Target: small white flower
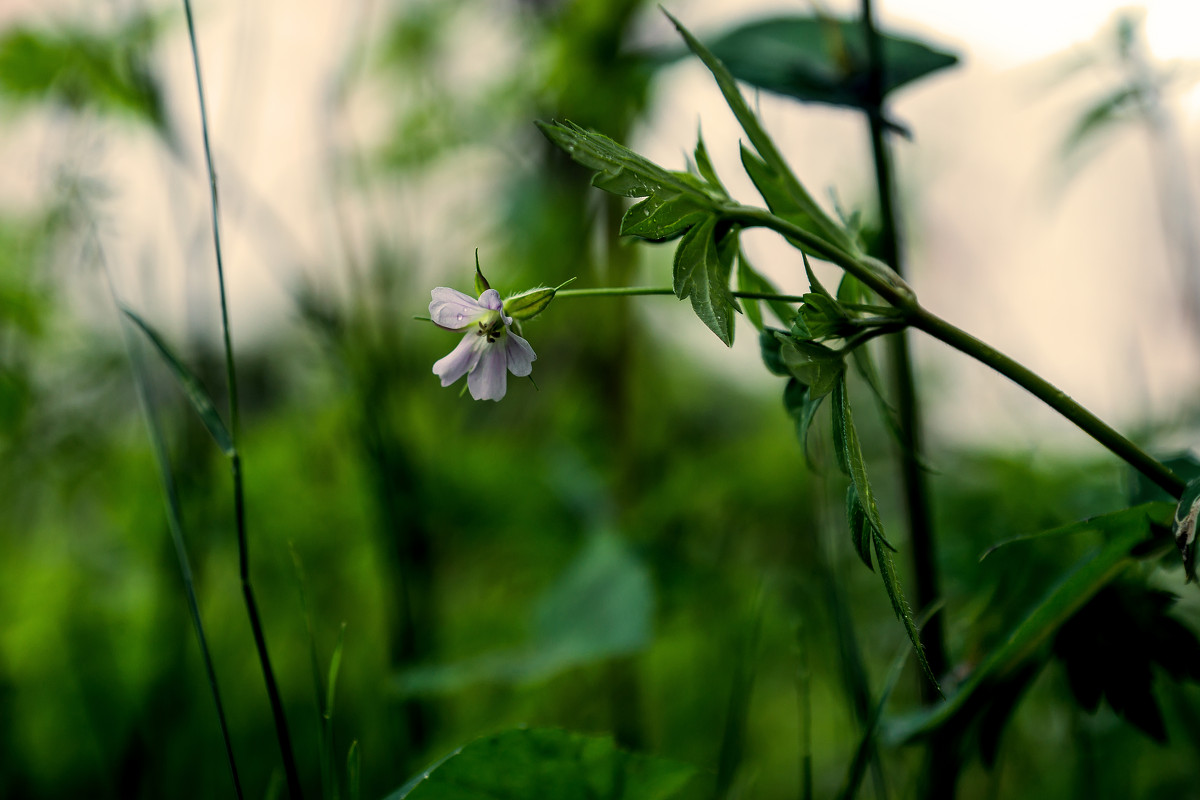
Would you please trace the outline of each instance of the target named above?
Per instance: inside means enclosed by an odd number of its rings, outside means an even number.
[[[456,331],[465,331],[464,337],[452,351],[433,365],[433,373],[441,379],[442,386],[449,386],[464,375],[468,375],[468,389],[475,400],[500,400],[505,395],[507,371],[520,377],[530,375],[536,354],[525,339],[511,331],[512,318],[504,314],[503,303],[498,292],[487,288],[477,300],[446,286],[432,289],[429,310],[432,321],[440,327]]]

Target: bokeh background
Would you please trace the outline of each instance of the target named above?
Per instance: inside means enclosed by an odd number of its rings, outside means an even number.
[[[749,324],[727,350],[674,298],[561,300],[524,328],[538,355],[532,383],[512,378],[503,403],[476,403],[438,385],[429,368],[457,339],[421,321],[433,286],[471,287],[475,249],[491,284],[505,293],[575,278],[577,287],[669,283],[671,248],[619,239],[620,201],[589,188],[587,173],[552,150],[531,121],[563,118],[600,131],[677,170],[700,130],[731,192],[756,202],[737,160],[738,130],[706,71],[683,51],[655,4],[628,0],[416,0],[284,3],[197,2],[195,6],[219,185],[232,327],[242,391],[242,439],[252,571],[305,782],[317,794],[325,752],[317,695],[339,657],[331,730],[336,782],[343,789],[353,742],[365,797],[383,797],[436,758],[476,737],[519,724],[561,726],[717,771],[738,713],[745,712],[731,797],[797,797],[808,735],[817,797],[835,793],[860,735],[843,641],[851,622],[864,681],[877,690],[906,641],[877,578],[861,567],[842,529],[842,484],[822,443],[809,470]],[[5,2],[0,8],[0,577],[0,797],[230,797],[228,768],[164,513],[163,492],[113,293],[158,328],[223,407],[225,381],[198,109],[181,7],[168,2]],[[957,53],[961,64],[895,94],[890,111],[913,135],[895,142],[910,280],[927,306],[1023,361],[1160,454],[1186,450],[1195,435],[1200,293],[1195,217],[1200,149],[1196,4],[1161,0],[1122,13],[1110,2],[979,4],[893,0],[878,5],[882,26]],[[918,379],[931,435],[928,449],[951,658],[964,673],[1080,550],[1053,538],[978,560],[993,543],[1128,505],[1134,481],[1117,462],[1013,386],[938,345],[917,340]],[[1019,704],[992,769],[971,756],[959,785],[962,797],[1196,797],[1200,742],[1195,687],[1156,682],[1169,740],[1159,744],[1104,707],[1092,715],[1075,706],[1061,667],[1050,665]],[[240,592],[228,467],[155,352],[135,347],[171,457],[198,598],[248,795],[281,793],[278,751]],[[866,126],[859,113],[749,92],[765,123],[813,194],[872,215],[875,201]],[[857,413],[884,513],[907,571],[894,445],[866,402]],[[703,39],[765,14],[813,12],[807,4],[679,2],[668,8]],[[763,234],[745,237],[753,262],[788,292],[806,290],[798,254]],[[1171,613],[1197,628],[1200,601],[1173,560],[1150,579],[1182,595]],[[910,796],[921,764],[917,747],[887,753],[891,792]],[[910,664],[890,701],[895,710],[916,707],[919,675]],[[857,5],[828,2],[823,12],[853,16]]]

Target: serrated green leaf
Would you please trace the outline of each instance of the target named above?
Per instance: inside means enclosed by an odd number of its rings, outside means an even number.
[[[158,333],[136,313],[123,305],[120,310],[138,327],[154,346],[166,363],[183,390],[185,395],[224,455],[231,457],[235,455],[235,448],[231,437],[207,391],[195,376],[174,353]]]
[[[893,548],[879,532],[874,531],[872,537],[875,556],[884,585],[895,614],[903,624],[915,655],[927,679],[940,690],[939,683],[928,662],[920,636],[920,631],[915,621],[912,611],[903,594],[892,553]]]
[[[876,535],[883,536],[883,528],[874,496],[869,483],[866,468],[847,395],[846,379],[843,371],[839,376],[832,390],[834,433],[835,445],[840,449],[839,464],[845,474],[849,476],[855,488],[866,517]]]
[[[759,20],[732,30],[712,43],[712,52],[725,63],[736,78],[754,86],[805,101],[861,108],[869,108],[874,102],[868,93],[870,61],[861,20],[797,15]],[[957,63],[957,56],[915,40],[879,31],[882,49],[884,94]]]
[[[849,238],[843,234],[831,233],[830,223],[823,221],[824,213],[817,208],[815,202],[797,198],[786,174],[774,168],[752,151],[743,145],[740,151],[744,169],[772,213],[827,241],[845,240],[844,245],[849,245]],[[788,240],[803,251],[808,250],[807,246],[793,240]],[[842,246],[843,250],[849,252],[848,246]]]
[[[384,800],[527,800],[531,798],[554,798],[558,800],[667,800],[678,795],[695,778],[696,770],[689,765],[661,758],[630,753],[617,749],[610,738],[589,737],[556,729],[517,729],[482,738],[457,750],[424,771]]]
[[[854,243],[842,228],[823,211],[795,176],[743,98],[732,75],[725,66],[665,9],[664,14],[671,20],[691,51],[698,56],[713,75],[728,105],[761,158],[771,185],[780,187],[774,194],[787,197],[791,207],[800,211],[799,217],[789,220],[848,254],[854,253]]]
[[[811,292],[830,300],[834,300],[834,298],[818,279],[813,270],[806,254],[802,253],[802,258],[805,270],[806,276],[809,282]]]
[[[591,183],[598,188],[627,197],[647,197],[663,190],[673,194],[691,194],[702,200],[708,200],[715,209],[715,199],[709,195],[704,183],[695,177],[686,173],[668,171],[604,135],[570,123],[536,121],[536,125],[548,139],[565,151],[576,162],[596,172]]]
[[[693,309],[702,322],[728,346],[732,345],[734,330],[734,313],[739,310],[735,299],[729,289],[733,258],[737,248],[737,230],[730,229],[717,241],[717,218],[711,217],[684,234],[676,251],[673,271],[675,295],[680,299],[690,299]]]
[[[713,215],[711,207],[708,203],[699,201],[692,195],[676,193],[661,190],[630,207],[622,217],[620,231],[621,235],[631,235],[655,241],[668,239],[683,232]]]
[[[869,569],[874,570],[871,554],[871,550],[873,538],[871,525],[867,519],[865,511],[854,484],[850,483],[847,487],[846,512],[854,548],[862,561]]]

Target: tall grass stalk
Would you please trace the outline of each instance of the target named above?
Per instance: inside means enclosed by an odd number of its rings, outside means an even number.
[[[132,368],[136,392],[142,408],[153,450],[165,501],[168,525],[183,582],[190,618],[200,651],[219,722],[236,796],[240,800],[244,797],[229,729],[214,667],[199,609],[193,575],[184,537],[181,507],[167,449],[159,421],[150,397],[146,372],[139,345],[129,328],[122,312],[124,307],[117,293],[111,272],[98,242],[98,235],[93,226],[90,232],[110,296],[117,310],[124,341]]]
[[[231,337],[220,233],[218,188],[211,150],[204,91],[192,9],[190,0],[182,0],[187,26],[198,97],[203,147],[209,181],[211,221],[218,285],[229,405],[230,433],[234,445],[231,462],[240,577],[244,599],[268,695],[280,748],[289,794],[293,800],[300,800],[303,796],[284,710],[270,661],[262,625],[250,578],[248,543],[245,518],[244,485],[240,453],[237,448],[240,438],[240,423],[236,372]]]

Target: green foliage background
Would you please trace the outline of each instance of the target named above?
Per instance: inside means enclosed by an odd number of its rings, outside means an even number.
[[[626,299],[560,302],[525,328],[538,353],[538,390],[514,379],[503,404],[477,404],[438,387],[428,370],[454,338],[417,321],[429,296],[419,254],[444,246],[403,227],[321,267],[344,280],[345,292],[296,275],[294,320],[237,353],[245,392],[242,442],[254,579],[307,790],[382,798],[454,748],[518,725],[560,727],[697,767],[694,793],[713,783],[729,797],[797,797],[808,756],[817,797],[838,791],[862,734],[853,694],[865,683],[877,699],[891,664],[909,646],[876,577],[863,570],[843,531],[844,490],[828,440],[814,440],[816,470],[809,470],[777,388],[743,387],[656,338],[646,318],[669,313],[694,326],[670,298],[646,298],[642,314]],[[43,209],[0,211],[0,797],[230,797],[228,768],[168,533],[151,447],[98,263],[95,218],[136,213],[107,203],[85,175],[73,175]],[[433,65],[448,57],[453,28],[483,2],[399,3],[380,12],[387,31],[360,62],[348,61],[343,91],[417,88],[383,143],[333,154],[337,208],[432,178],[470,151],[497,143],[523,154],[497,184],[481,249],[490,280],[512,290],[574,278],[590,286],[664,281],[670,256],[615,235],[625,203],[588,187],[585,173],[541,139],[531,119],[566,118],[625,142],[654,99],[652,75],[662,64],[622,46],[645,10],[636,0],[506,5],[524,36],[521,60],[487,86],[453,86]],[[953,661],[968,672],[1095,538],[1054,537],[1009,545],[979,562],[990,545],[1129,505],[1131,479],[1117,466],[1049,454],[929,452]],[[1073,701],[1066,671],[1056,663],[1041,672],[1014,711],[990,771],[966,737],[962,797],[1190,796],[1200,755],[1196,687],[1155,680],[1168,745],[1157,744],[1101,705],[1089,714]],[[227,464],[150,349],[151,397],[167,433],[200,604],[248,796],[279,792],[279,757],[238,586]],[[71,26],[0,30],[0,97],[10,118],[42,108],[120,136],[134,119],[154,130],[167,157],[179,150],[168,92],[153,64],[156,42],[182,36],[178,18],[113,19],[98,31]],[[884,515],[899,505],[888,434],[875,415],[855,417]],[[174,345],[218,399],[224,390],[214,331]],[[912,794],[920,748],[886,749],[887,783],[902,796]],[[318,698],[335,650],[341,656],[329,736],[322,732]],[[889,702],[891,711],[916,707],[919,671],[908,665]],[[1171,613],[1195,630],[1200,607],[1192,587]],[[453,285],[470,287],[470,249],[440,260],[462,263]],[[1175,565],[1151,577],[1159,588],[1182,589]],[[905,569],[902,524],[888,526]]]

